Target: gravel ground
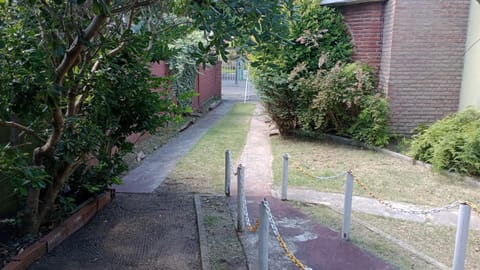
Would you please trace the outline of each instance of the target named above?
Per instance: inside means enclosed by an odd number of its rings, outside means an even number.
[[[30,269],[154,269],[193,269],[200,269],[200,254],[193,196],[182,184],[172,181],[168,181],[152,194],[119,194],[105,209],[95,216],[89,224],[69,238],[52,252],[33,265]]]
[[[211,269],[238,270],[248,270],[245,254],[236,232],[232,217],[231,215],[224,196],[201,196],[201,205],[206,236],[208,254],[208,258]]]

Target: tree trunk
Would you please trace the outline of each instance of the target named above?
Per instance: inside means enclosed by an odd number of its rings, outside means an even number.
[[[71,164],[65,163],[60,170],[52,174],[52,181],[42,195],[39,189],[30,189],[26,203],[25,208],[24,224],[27,232],[33,235],[37,234],[40,227],[51,209],[60,190],[68,178],[78,166],[78,163]],[[107,14],[100,14],[95,16],[87,27],[82,33],[82,37],[77,37],[72,43],[64,55],[64,58],[56,69],[55,85],[62,86],[65,76],[78,62],[78,60],[84,48],[84,43],[79,40],[85,40],[90,41],[97,35],[99,30],[107,21]],[[33,155],[33,163],[37,166],[43,166],[45,158],[51,157],[57,144],[60,140],[63,133],[65,121],[65,115],[60,107],[52,108],[52,121],[53,129],[48,139],[42,146],[35,149]]]

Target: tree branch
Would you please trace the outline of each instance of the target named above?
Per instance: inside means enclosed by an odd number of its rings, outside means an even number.
[[[34,165],[43,165],[43,159],[45,155],[52,151],[53,147],[57,144],[60,139],[63,132],[64,126],[64,119],[62,109],[59,107],[53,109],[52,113],[53,123],[53,130],[47,141],[41,147],[37,147],[34,151]]]
[[[82,33],[82,37],[77,36],[65,54],[63,59],[59,66],[55,70],[56,74],[56,78],[55,82],[60,85],[62,84],[65,75],[72,67],[75,63],[84,47],[84,42],[89,41],[96,36],[100,28],[104,25],[108,18],[106,14],[100,14],[95,16],[87,27]]]
[[[129,5],[124,6],[114,9],[113,8],[111,12],[112,14],[124,12],[129,10],[134,9],[141,7],[148,6],[154,3],[156,1],[154,0],[147,0],[140,2],[136,1],[133,3]]]
[[[41,138],[38,134],[35,133],[35,131],[29,128],[18,123],[12,121],[8,121],[0,120],[0,126],[15,128],[20,130],[24,132],[41,142],[44,143],[46,142],[45,139]]]

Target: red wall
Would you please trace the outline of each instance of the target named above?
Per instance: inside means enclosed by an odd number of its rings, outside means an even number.
[[[216,66],[208,66],[204,69],[200,67],[196,81],[195,87],[195,91],[199,95],[193,99],[192,104],[193,109],[197,110],[209,100],[214,97],[221,98],[221,62],[217,62]]]
[[[169,71],[168,70],[168,64],[166,63],[167,62],[162,61],[158,62],[152,63],[150,68],[152,76],[159,77],[164,77],[168,76]]]
[[[389,104],[389,125],[399,134],[410,135],[413,129],[421,124],[429,124],[458,109],[468,18],[470,0],[390,0],[378,2],[363,3],[339,7],[350,30],[355,47],[353,58],[371,64],[378,72],[380,85],[385,91]]]
[[[390,113],[390,126],[394,128],[397,133],[409,135],[414,128],[421,124],[430,124],[446,115],[457,111],[459,102],[465,45],[466,40],[470,0],[421,0],[391,0],[386,2],[386,15],[385,23],[386,27],[385,32],[390,32],[389,38],[384,40],[385,58],[381,65],[381,81],[386,92],[389,103]]]
[[[350,31],[354,45],[354,52],[352,58],[355,61],[361,61],[370,64],[378,72],[380,68],[382,45],[383,18],[384,2],[376,2],[372,3],[368,3],[344,6],[340,8]]]
[[[199,95],[192,99],[192,106],[193,110],[198,110],[209,100],[214,97],[221,98],[221,62],[217,62],[216,66],[208,66],[204,69],[200,67],[198,75],[196,78],[195,91]],[[158,63],[152,63],[151,67],[150,67],[152,75],[158,77],[165,77],[169,75],[168,63],[161,61]],[[148,133],[141,136],[138,134],[134,134],[130,135],[127,139],[129,142],[136,143],[148,138],[149,134]],[[151,90],[155,91],[156,89]]]

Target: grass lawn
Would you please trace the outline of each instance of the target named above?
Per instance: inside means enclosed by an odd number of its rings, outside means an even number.
[[[230,149],[232,153],[232,163],[236,164],[244,147],[255,105],[246,103],[248,104],[235,104],[231,110],[212,128],[208,131],[192,149],[177,165],[169,177],[180,180],[189,185],[197,192],[224,192],[224,170],[225,150]]]
[[[397,239],[411,246],[415,249],[445,265],[450,266],[452,262],[455,238],[455,228],[444,226],[434,226],[388,218],[361,213],[353,213],[353,217],[367,223]],[[402,269],[437,269],[437,267],[428,263],[424,260],[393,242],[372,231],[365,226],[353,220],[350,236],[352,242],[388,262]],[[342,215],[325,206],[293,202],[293,205],[301,210],[321,223],[338,232],[341,232]],[[469,238],[469,245],[467,249],[466,269],[480,269],[480,231],[470,231]]]
[[[464,183],[458,178],[433,172],[429,169],[382,153],[362,149],[324,140],[306,140],[276,137],[272,141],[274,180],[274,185],[279,186],[281,181],[282,157],[284,153],[289,153],[289,186],[328,192],[344,193],[344,183],[343,179],[336,181],[323,181],[312,179],[293,166],[294,162],[301,164],[307,172],[317,176],[327,176],[334,175],[340,172],[350,170],[372,191],[379,197],[388,200],[435,206],[441,206],[456,200],[469,200],[478,201],[480,197],[480,190]],[[360,222],[365,222],[398,239],[439,262],[448,266],[452,263],[455,238],[455,227],[436,226],[387,218],[361,213],[353,213],[359,222],[353,221],[351,236],[353,242],[365,249],[402,269],[438,269],[431,265],[411,252],[381,235],[368,229]],[[342,218],[340,214],[325,206],[297,203],[293,204],[301,210],[336,231],[341,231]],[[466,263],[467,269],[480,269],[480,232],[472,230],[469,236],[469,245]],[[369,196],[356,184],[354,188],[354,195]]]
[[[480,189],[472,187],[451,176],[447,176],[440,173],[434,173],[429,169],[382,153],[369,150],[365,150],[328,141],[314,141],[276,137],[272,141],[274,184],[279,186],[281,181],[281,175],[282,157],[284,153],[290,153],[290,163],[296,162],[304,167],[308,172],[318,176],[330,176],[342,171],[351,170],[371,191],[381,198],[388,200],[435,206],[441,206],[457,200],[471,200],[476,201],[480,200]],[[343,193],[344,188],[343,181],[319,181],[303,174],[297,169],[289,165],[289,186],[311,189],[321,191]],[[354,195],[368,196],[357,184],[354,188]]]

